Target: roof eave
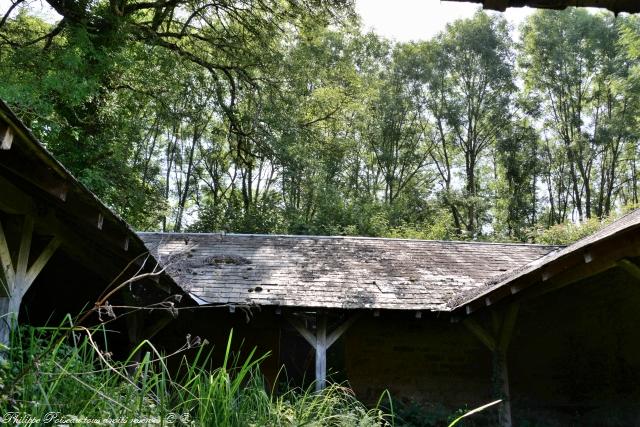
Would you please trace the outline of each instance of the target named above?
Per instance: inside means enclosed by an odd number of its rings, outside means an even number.
[[[570,7],[592,7],[608,9],[616,14],[622,12],[635,13],[640,12],[640,4],[635,0],[445,0],[458,2],[477,3],[482,4],[485,9],[504,11],[508,8],[515,7],[529,7],[547,9],[561,10]]]

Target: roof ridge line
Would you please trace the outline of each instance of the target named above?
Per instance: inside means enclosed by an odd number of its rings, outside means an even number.
[[[512,242],[496,242],[476,241],[454,240],[438,240],[402,238],[379,237],[363,236],[338,236],[316,235],[269,234],[253,233],[237,233],[215,232],[136,232],[140,235],[151,235],[188,236],[228,236],[251,237],[266,237],[300,239],[316,239],[339,240],[370,240],[393,241],[404,241],[415,242],[459,244],[478,245],[513,246],[536,247],[554,248],[559,249],[566,247],[566,245]]]

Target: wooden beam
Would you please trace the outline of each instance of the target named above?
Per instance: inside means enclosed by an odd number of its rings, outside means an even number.
[[[21,232],[21,236],[17,262],[15,268],[15,285],[16,291],[20,292],[24,286],[28,269],[28,264],[31,248],[34,224],[33,217],[32,215],[25,215],[23,225]]]
[[[28,271],[26,275],[25,283],[25,287],[28,289],[39,274],[60,246],[62,242],[60,238],[54,237],[49,243],[38,257],[31,266]]]
[[[34,160],[33,153],[28,150],[21,150],[16,147],[16,149],[12,149],[10,155],[0,150],[0,168],[4,169],[12,175],[28,182],[62,202],[66,201],[70,185],[67,181],[67,177],[55,172],[52,167],[48,167],[43,165],[42,161]],[[4,171],[2,175],[7,175]]]
[[[495,338],[490,334],[472,318],[466,318],[462,323],[491,351],[494,352],[497,347]]]
[[[5,130],[2,135],[2,139],[0,143],[0,150],[10,150],[11,148],[14,137],[14,135],[13,131],[9,125]]]
[[[506,352],[508,348],[513,332],[516,321],[519,308],[519,303],[511,303],[506,309],[506,311],[503,317],[502,324],[500,328],[499,338],[497,344],[497,351]]]
[[[594,259],[594,258],[593,254],[589,251],[585,251],[583,255],[585,264],[586,263],[589,263],[593,261]]]
[[[617,261],[621,259],[640,256],[640,235],[635,228],[610,238],[603,242],[596,242],[587,249],[569,254],[561,260],[554,261],[552,265],[547,266],[542,270],[534,270],[518,278],[514,282],[496,288],[489,293],[482,295],[458,308],[468,315],[486,306],[488,296],[492,305],[503,299],[517,294],[517,301],[522,301],[543,295],[605,271],[617,265]],[[585,253],[589,254],[585,259]]]
[[[361,315],[357,314],[352,316],[336,328],[327,338],[327,348],[330,348],[346,331]]]
[[[316,345],[316,338],[314,334],[306,328],[306,327],[299,319],[294,316],[287,316],[287,319],[294,327],[300,334],[300,335],[304,337],[311,346],[315,349]]]
[[[6,283],[4,283],[0,291],[0,295],[9,296],[10,294],[10,288],[15,281],[15,271],[8,246],[5,232],[2,225],[2,223],[0,220],[0,261],[1,267]]]
[[[326,376],[327,366],[326,353],[328,348],[327,343],[327,316],[325,312],[316,312],[316,329],[315,364],[316,384],[315,382],[316,391],[318,392],[324,389],[326,385]]]
[[[555,276],[545,284],[534,288],[527,292],[522,292],[522,300],[526,300],[539,297],[548,293],[557,291],[570,285],[608,270],[616,266],[618,262],[611,260],[599,261],[595,260],[588,264],[583,264],[567,270]]]
[[[327,335],[327,313],[319,310],[316,314],[316,328],[315,333],[311,332],[300,320],[294,316],[287,316],[287,319],[312,347],[315,351],[315,381],[316,392],[324,389],[326,385],[327,359],[326,355],[327,351],[361,315],[359,314],[354,315],[337,327],[331,334]]]
[[[0,260],[2,264],[3,275],[6,281],[3,285],[1,316],[6,317],[5,321],[0,324],[0,342],[7,344],[11,329],[15,324],[23,297],[36,278],[56,251],[62,242],[58,237],[54,237],[44,249],[30,267],[29,265],[30,255],[34,231],[34,217],[29,214],[25,216],[21,232],[16,264],[13,266],[5,231],[0,222]]]
[[[512,427],[512,423],[510,399],[510,394],[508,370],[506,352],[502,351],[495,351],[493,354],[493,373],[494,395],[497,399],[501,399],[502,402],[499,408],[499,420],[498,425],[501,427]]]
[[[129,343],[129,362],[134,362],[128,369],[129,374],[132,374],[135,370],[135,363],[139,362],[141,358],[141,352],[139,351],[133,352],[142,340],[143,338],[144,318],[142,312],[134,309],[125,315],[125,322],[127,326],[127,335]],[[126,305],[130,307],[134,307],[137,306],[136,299],[130,291],[128,288],[121,294]]]
[[[506,0],[483,0],[483,7],[489,9],[495,10],[503,12],[505,11],[508,5],[508,1]]]
[[[507,352],[513,333],[519,309],[519,303],[513,303],[507,306],[503,315],[496,349],[493,354],[494,362],[494,371],[495,397],[502,400],[499,412],[499,423],[500,427],[511,427],[512,423],[508,366]]]
[[[492,353],[493,361],[493,370],[492,375],[493,393],[496,398],[502,400],[499,412],[499,421],[498,425],[501,427],[512,427],[507,356],[507,351],[513,332],[519,307],[519,304],[512,304],[506,307],[504,313],[500,313],[495,310],[491,311],[491,321],[493,334],[489,333],[472,318],[466,318],[463,323],[477,338],[487,346]]]
[[[492,353],[493,361],[492,383],[494,396],[502,401],[499,411],[499,421],[498,425],[501,427],[511,427],[512,423],[510,399],[509,381],[507,359],[507,352],[516,322],[519,306],[516,302],[506,307],[502,313],[495,310],[491,311],[492,335],[473,319],[468,317],[462,323],[482,342],[487,346]]]

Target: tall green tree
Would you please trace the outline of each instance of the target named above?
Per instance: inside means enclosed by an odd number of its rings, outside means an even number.
[[[523,43],[520,64],[529,95],[538,101],[543,112],[541,123],[551,144],[562,144],[562,149],[553,150],[567,157],[567,170],[570,186],[565,189],[578,220],[606,216],[611,212],[619,185],[617,170],[626,144],[635,143],[635,134],[626,124],[635,114],[635,93],[626,90],[629,64],[620,53],[618,46],[619,22],[609,15],[595,15],[581,9],[569,9],[564,12],[535,13],[523,27]],[[565,216],[553,210],[549,215],[557,221],[563,221]],[[559,201],[568,197],[558,192],[554,210],[562,205]]]

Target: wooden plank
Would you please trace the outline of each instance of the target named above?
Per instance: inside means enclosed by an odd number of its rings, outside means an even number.
[[[471,318],[466,318],[462,323],[484,344],[488,347],[491,352],[495,351],[496,347],[496,342],[494,337],[492,336],[473,319]]]
[[[30,287],[33,282],[37,277],[60,246],[62,242],[58,237],[54,237],[49,243],[38,257],[31,266],[28,271],[26,275],[25,282],[25,291]]]
[[[318,392],[324,389],[326,385],[326,352],[328,347],[327,344],[327,317],[325,312],[316,312],[316,344],[315,348],[316,352],[315,362],[316,366],[316,391]]]

